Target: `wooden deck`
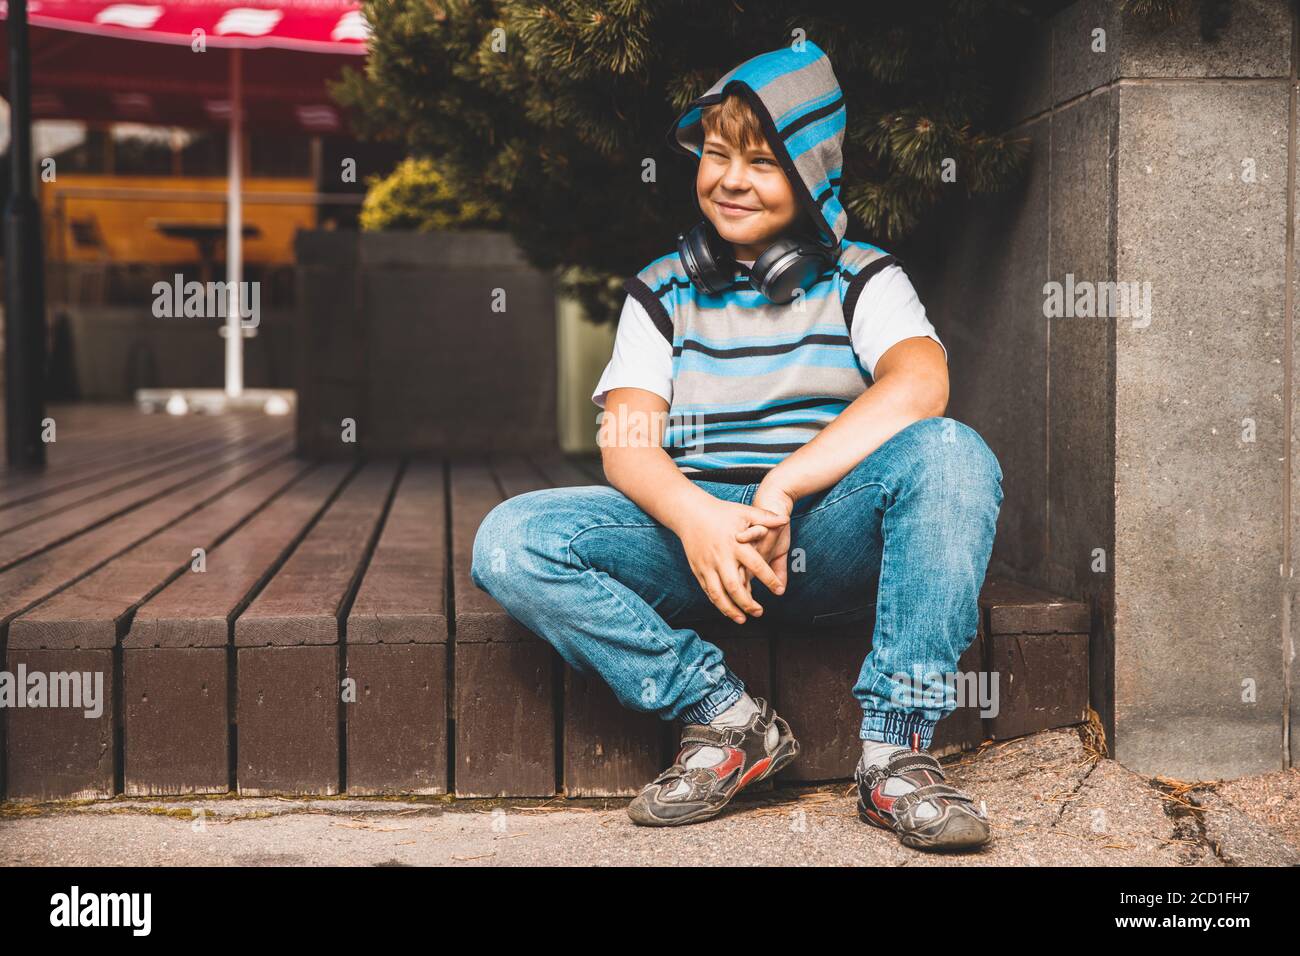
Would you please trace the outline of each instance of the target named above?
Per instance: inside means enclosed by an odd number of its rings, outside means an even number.
[[[622,709],[607,688],[572,673],[547,644],[520,626],[469,580],[469,553],[479,521],[498,501],[536,488],[602,483],[596,461],[553,454],[479,459],[318,462],[293,456],[292,419],[245,415],[176,418],[142,414],[127,406],[68,405],[49,409],[58,429],[44,474],[0,473],[0,657],[10,675],[77,671],[103,676],[103,713],[89,718],[80,707],[0,706],[0,793],[14,801],[181,793],[305,794],[454,793],[460,796],[628,795],[666,766],[676,742],[667,723]],[[989,582],[982,597],[981,635],[963,660],[962,669],[1000,671],[1001,713],[990,719],[969,708],[940,723],[934,750],[943,753],[1086,719],[1088,619],[1086,606],[1001,582]],[[709,637],[724,647],[731,665],[798,728],[804,749],[785,780],[848,778],[858,751],[858,711],[848,689],[870,643],[861,633],[770,634],[754,623],[740,628],[721,618]]]

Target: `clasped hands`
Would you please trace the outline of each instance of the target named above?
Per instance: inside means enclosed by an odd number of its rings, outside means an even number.
[[[750,582],[756,577],[776,595],[784,594],[788,579],[788,553],[791,546],[790,520],[795,498],[775,484],[765,480],[759,486],[752,503],[748,505],[711,498],[683,527],[680,536],[691,570],[710,601],[725,615],[737,623],[744,623],[747,615],[760,617],[764,609],[753,597]]]

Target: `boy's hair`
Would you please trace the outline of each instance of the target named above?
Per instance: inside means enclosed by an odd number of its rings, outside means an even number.
[[[762,132],[759,120],[746,100],[739,95],[729,94],[723,101],[701,110],[701,119],[704,135],[715,134],[735,149],[761,148],[766,146],[766,139]]]

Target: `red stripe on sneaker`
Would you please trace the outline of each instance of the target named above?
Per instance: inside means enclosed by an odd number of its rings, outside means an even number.
[[[734,748],[726,748],[726,756],[722,762],[711,767],[717,775],[719,781],[725,780],[729,775],[744,765],[744,752]]]
[[[892,821],[884,817],[873,809],[868,807],[865,810],[866,815],[872,820],[881,826],[887,829],[893,829],[893,825]]]
[[[744,775],[741,779],[737,789],[742,788],[767,769],[771,763],[771,757],[764,757],[754,764]]]

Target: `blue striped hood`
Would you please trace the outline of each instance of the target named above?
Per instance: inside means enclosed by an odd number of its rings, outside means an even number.
[[[838,251],[847,227],[847,215],[840,201],[842,149],[846,115],[843,95],[828,57],[814,42],[804,40],[800,51],[787,46],[749,59],[722,76],[710,89],[691,103],[674,124],[668,136],[674,148],[700,159],[703,152],[702,110],[734,92],[744,96],[759,119],[768,144],[782,166],[799,202],[810,214],[824,244]]]

